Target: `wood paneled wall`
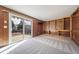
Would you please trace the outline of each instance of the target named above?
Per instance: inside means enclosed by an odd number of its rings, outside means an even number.
[[[68,36],[69,38],[70,34],[70,17],[66,17],[66,18],[59,19],[57,20],[47,21],[43,23],[43,29],[44,33],[46,33],[49,34],[47,33],[54,35],[59,35]]]
[[[57,34],[56,29],[56,25],[55,27],[56,21],[54,20],[49,22],[50,23],[49,28],[50,26],[49,30],[50,34],[54,35]]]
[[[45,33],[49,34],[49,22],[47,21],[43,23],[43,33],[44,33],[47,34]]]
[[[62,30],[64,29],[64,20],[63,19],[60,19],[56,20],[56,30],[59,30],[57,31]]]
[[[9,34],[8,27],[9,29],[8,24],[8,16],[9,16],[8,12],[0,11],[0,47],[2,47],[6,45],[8,45],[9,38]]]
[[[70,17],[66,17],[68,18],[64,18],[64,29],[66,30],[70,30],[70,25],[69,27],[70,23]]]
[[[75,42],[75,43],[79,45],[79,9],[75,12],[76,13],[72,15],[72,38]]]
[[[35,36],[39,36],[37,35],[43,34],[43,25],[42,21],[37,20],[33,20],[33,32],[32,30],[33,36],[32,34],[33,38]]]

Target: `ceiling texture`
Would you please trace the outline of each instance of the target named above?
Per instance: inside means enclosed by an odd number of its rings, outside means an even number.
[[[65,17],[67,17],[71,15],[79,6],[77,5],[4,5],[4,6],[9,8],[20,12],[25,14],[36,18],[41,20],[46,21],[58,19]]]

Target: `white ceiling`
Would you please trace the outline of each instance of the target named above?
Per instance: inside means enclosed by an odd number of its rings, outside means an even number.
[[[23,13],[29,15],[38,19],[46,21],[51,20],[53,20],[65,17],[69,16],[77,9],[78,5],[6,5],[4,6],[12,9]]]

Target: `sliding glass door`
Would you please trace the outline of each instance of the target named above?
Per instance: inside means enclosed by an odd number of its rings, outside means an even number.
[[[11,30],[12,28],[11,32],[12,36],[10,40],[10,43],[14,43],[19,42],[23,40],[29,38],[27,37],[31,37],[31,21],[28,21],[22,18],[14,16],[12,16],[11,19]]]
[[[12,35],[12,40],[11,38],[12,43],[18,42],[23,39],[23,20],[20,18],[13,16],[11,20],[12,28],[12,33],[11,31]]]
[[[26,37],[31,37],[31,21],[24,20],[24,39],[28,38]]]

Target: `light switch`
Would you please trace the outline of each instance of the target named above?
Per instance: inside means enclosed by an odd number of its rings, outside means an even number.
[[[5,30],[7,27],[8,26],[4,26]]]
[[[6,19],[4,22],[5,23],[7,23]]]

